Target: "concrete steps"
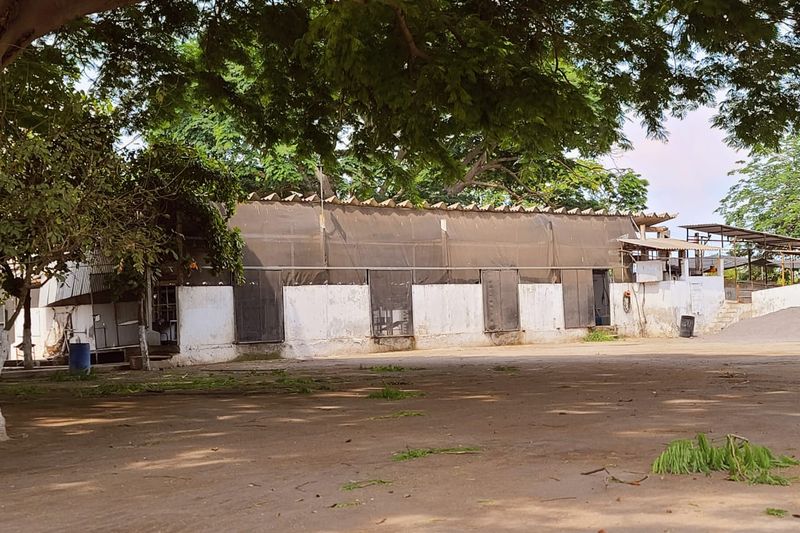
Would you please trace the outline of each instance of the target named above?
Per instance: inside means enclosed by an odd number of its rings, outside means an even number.
[[[713,322],[706,328],[705,333],[716,333],[741,320],[752,317],[752,303],[739,303],[726,300],[723,304]]]

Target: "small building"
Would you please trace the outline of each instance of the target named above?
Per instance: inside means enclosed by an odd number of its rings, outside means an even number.
[[[241,204],[231,221],[245,238],[244,283],[234,284],[229,276],[214,277],[204,271],[185,279],[163,277],[154,291],[149,342],[170,355],[173,364],[230,360],[240,355],[273,354],[288,357],[316,357],[342,353],[563,341],[583,338],[592,327],[611,327],[626,335],[677,335],[681,315],[694,315],[698,332],[712,323],[725,299],[722,275],[690,275],[689,257],[719,251],[711,246],[666,238],[659,224],[675,217],[667,213],[631,213],[504,206],[499,208],[455,204],[414,207],[409,202],[341,200],[295,195],[282,199],[274,195]],[[41,334],[69,318],[71,329],[86,337],[96,353],[123,353],[136,349],[136,302],[113,302],[99,279],[109,273],[81,267],[65,282],[40,290]],[[678,271],[670,267],[670,255],[677,253]]]

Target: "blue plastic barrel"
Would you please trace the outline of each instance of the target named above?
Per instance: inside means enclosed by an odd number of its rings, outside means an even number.
[[[91,368],[90,347],[90,343],[69,343],[69,368],[71,373],[89,373]]]

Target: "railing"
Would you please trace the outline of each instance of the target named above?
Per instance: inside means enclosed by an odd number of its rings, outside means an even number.
[[[783,286],[775,282],[759,280],[738,281],[725,279],[725,296],[726,300],[737,301],[743,303],[748,303],[752,301],[751,292]]]

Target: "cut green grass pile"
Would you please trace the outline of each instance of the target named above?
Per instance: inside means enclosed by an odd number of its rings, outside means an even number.
[[[34,385],[15,383],[9,383],[0,385],[0,395],[18,398],[30,398],[43,395],[48,391],[45,388],[40,386]]]
[[[783,509],[773,508],[766,508],[765,513],[767,515],[781,518],[785,517],[788,513],[788,511]]]
[[[665,450],[653,463],[652,471],[657,474],[685,474],[700,473],[709,474],[714,471],[727,471],[730,480],[746,482],[752,484],[789,485],[792,479],[772,473],[773,469],[785,468],[800,464],[797,459],[787,456],[776,456],[769,448],[751,443],[746,439],[732,434],[726,435],[724,445],[714,447],[705,434],[701,433],[696,436],[696,442],[691,440],[676,440],[670,443]]]
[[[600,330],[596,330],[588,333],[584,338],[584,342],[604,342],[615,341],[618,337],[606,331]]]
[[[342,502],[336,503],[330,506],[331,508],[338,509],[343,509],[356,507],[362,504],[363,503],[357,500],[356,500],[354,501],[346,502]]]
[[[75,374],[68,372],[64,371],[60,371],[54,373],[49,376],[49,381],[56,382],[88,381],[95,381],[98,379],[98,375],[95,373],[85,373]]]
[[[424,394],[419,391],[412,391],[402,390],[391,387],[383,387],[382,389],[369,393],[367,398],[374,399],[383,399],[391,401],[423,396]]]
[[[345,483],[341,486],[341,490],[346,491],[350,491],[355,490],[377,485],[384,485],[391,484],[391,481],[384,480],[380,479],[369,479],[371,480],[352,481]]]
[[[455,447],[451,448],[426,448],[408,449],[394,453],[392,457],[394,461],[404,461],[416,459],[431,455],[444,454],[460,455],[465,454],[473,454],[480,453],[481,449],[477,447]]]
[[[80,396],[132,395],[142,393],[156,393],[186,390],[212,390],[237,388],[239,382],[234,378],[227,376],[196,376],[188,378],[169,378],[157,381],[135,382],[109,382],[101,383],[96,386],[78,389],[74,391]]]
[[[407,369],[403,367],[395,365],[378,365],[372,366],[369,370],[380,373],[403,372]]]
[[[330,390],[330,387],[319,381],[311,378],[296,378],[285,376],[278,378],[275,382],[276,384],[288,391],[303,394],[309,394],[317,390]]]
[[[382,419],[390,419],[408,417],[412,417],[425,416],[425,413],[421,411],[406,410],[402,410],[396,412],[385,415],[374,417],[372,418],[377,420]]]

